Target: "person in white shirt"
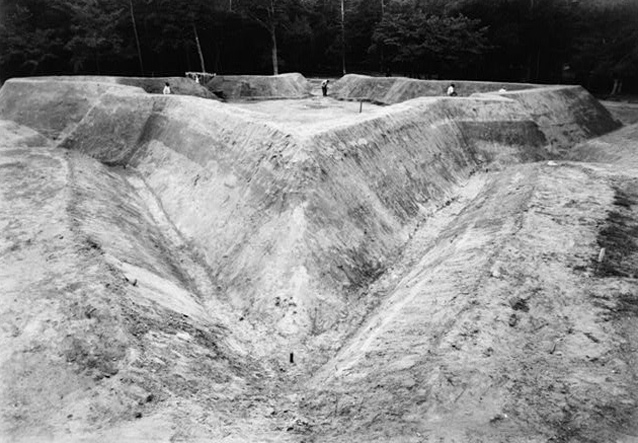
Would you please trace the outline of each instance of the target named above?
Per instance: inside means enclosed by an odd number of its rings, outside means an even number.
[[[455,89],[455,85],[452,83],[447,89],[447,95],[450,96],[457,96],[456,90]]]
[[[170,86],[168,82],[166,82],[164,87],[163,90],[163,94],[168,95],[166,94],[171,94],[171,91]]]

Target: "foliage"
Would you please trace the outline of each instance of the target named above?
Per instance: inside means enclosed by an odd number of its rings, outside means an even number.
[[[542,0],[492,0],[484,2],[466,1],[459,5],[459,10],[471,17],[478,19],[488,27],[488,38],[492,49],[485,55],[483,76],[498,80],[542,82],[560,82],[562,67],[568,60],[573,44],[573,40],[579,31],[577,27],[579,11],[575,3],[568,1]]]
[[[616,6],[592,8],[583,15],[582,22],[582,31],[576,41],[575,48],[571,61],[571,66],[582,75],[580,79],[585,85],[604,90],[611,79],[617,79],[630,78],[638,73],[638,29],[632,21],[626,17],[638,17],[638,4],[629,3]]]
[[[48,63],[58,59],[63,48],[60,26],[37,26],[43,13],[37,12],[47,8],[44,1],[33,0],[35,1],[3,1],[1,5],[3,16],[0,22],[0,40],[1,44],[0,59],[0,67],[3,78],[8,73],[18,73],[24,75],[32,75],[44,72]],[[61,18],[50,14],[42,20],[50,23],[61,23]]]
[[[472,20],[462,15],[450,17],[427,14],[421,10],[403,11],[386,14],[376,28],[373,36],[374,50],[382,47],[389,62],[393,65],[397,65],[414,73],[440,73],[445,74],[466,69],[477,62],[488,47],[488,43],[485,36],[488,29],[480,26],[479,20]]]
[[[0,0],[0,78],[42,74],[101,74],[142,75],[177,75],[200,68],[203,63],[212,73],[272,73],[273,64],[286,71],[300,71],[308,75],[341,72],[341,0]],[[359,72],[384,72],[390,66],[393,73],[513,81],[548,82],[578,81],[593,88],[608,88],[613,79],[624,81],[625,89],[633,84],[638,89],[638,29],[635,25],[638,2],[627,0],[345,0],[344,43],[347,66]]]
[[[69,62],[74,73],[82,72],[89,63],[95,63],[94,68],[97,73],[101,74],[100,57],[121,53],[122,38],[116,31],[118,23],[125,15],[125,11],[118,3],[107,0],[69,0],[57,3],[55,7],[69,18],[68,28],[70,36],[66,42],[64,47],[71,55]]]

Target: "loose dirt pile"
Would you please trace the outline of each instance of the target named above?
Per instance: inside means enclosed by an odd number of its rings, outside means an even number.
[[[636,168],[624,160],[635,154],[635,134],[627,129],[599,140],[608,145],[625,144],[612,166],[548,161],[569,146],[617,125],[582,89],[558,88],[451,98],[419,98],[386,108],[368,107],[360,114],[340,103],[340,118],[331,117],[330,98],[236,106],[193,97],[149,95],[143,89],[90,81],[10,80],[0,92],[0,115],[7,138],[1,150],[0,277],[3,287],[1,357],[3,410],[0,433],[14,440],[37,438],[135,441],[140,439],[206,441],[541,441],[628,441],[636,432],[634,318],[636,239]],[[569,151],[575,158],[597,149],[585,143]],[[313,118],[301,117],[306,106]]]
[[[256,76],[234,75],[216,76],[206,84],[206,87],[215,94],[227,100],[246,100],[281,99],[302,98],[310,96],[308,81],[301,74],[295,73],[288,73],[275,76]]]

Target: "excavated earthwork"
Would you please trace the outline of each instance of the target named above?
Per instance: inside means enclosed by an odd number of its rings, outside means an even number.
[[[466,97],[476,93],[493,93],[500,90],[517,91],[539,88],[539,85],[512,83],[507,84],[491,82],[465,81],[421,80],[402,77],[372,77],[354,74],[348,74],[339,79],[330,89],[332,95],[340,99],[349,100],[363,100],[385,105],[399,103],[419,96],[443,96],[451,83],[455,84],[455,90],[459,96]]]
[[[620,125],[585,89],[573,86],[506,85],[508,92],[489,92],[503,85],[479,84],[469,97],[425,97],[440,87],[439,83],[347,76],[330,91],[340,99],[400,104],[380,107],[313,97],[294,102],[226,103],[185,95],[151,94],[112,78],[12,79],[0,91],[0,190],[0,279],[2,283],[1,434],[13,442],[34,439],[106,441],[477,441],[635,441],[636,435],[636,279],[638,260],[636,127]]]
[[[288,73],[275,76],[233,75],[224,75],[216,76],[206,83],[206,88],[220,97],[230,100],[251,100],[304,98],[310,96],[310,86],[305,77],[297,73]]]

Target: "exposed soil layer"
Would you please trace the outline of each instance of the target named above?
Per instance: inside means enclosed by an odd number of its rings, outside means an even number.
[[[60,81],[80,81],[100,83],[110,83],[141,88],[147,93],[156,94],[162,94],[165,84],[169,83],[172,94],[193,96],[210,99],[219,100],[219,97],[209,91],[202,85],[196,83],[193,79],[186,77],[147,77],[99,76],[58,76],[54,77],[33,77],[29,80],[40,80],[47,81],[51,80]]]
[[[636,148],[635,141],[638,137],[638,124],[622,127],[624,128],[606,135],[577,144],[566,156],[566,159],[605,163],[620,164],[633,168],[638,167],[638,156],[636,156]]]
[[[229,100],[240,100],[287,99],[308,97],[310,95],[308,82],[301,74],[295,73],[288,73],[275,76],[228,75],[216,76],[206,83],[206,88],[220,97]]]
[[[618,124],[581,88],[561,87],[453,98],[422,97],[384,108],[315,97],[302,100],[231,104],[180,95],[162,96],[107,81],[65,79],[10,79],[0,91],[0,178],[1,386],[0,435],[12,441],[49,440],[130,441],[471,441],[479,442],[636,441],[636,311],[638,137],[634,126],[588,141]]]
[[[604,101],[603,104],[617,120],[621,121],[625,125],[630,125],[638,123],[638,103],[630,103],[611,101]]]
[[[561,163],[555,166],[539,165],[515,167],[474,180],[476,187],[468,200],[456,202],[422,225],[405,252],[404,261],[373,286],[387,297],[343,349],[306,384],[315,388],[305,394],[304,410],[317,419],[315,431],[323,441],[592,441],[634,441],[636,434],[636,348],[630,344],[635,334],[635,325],[626,330],[635,315],[636,278],[626,271],[635,267],[635,208],[619,217],[617,184],[610,180],[614,168]],[[609,252],[598,263],[601,246]],[[620,179],[630,189],[634,183]]]
[[[556,150],[555,154],[560,154],[577,142],[607,133],[620,127],[621,123],[612,116],[609,111],[580,86],[546,86],[523,84],[499,84],[487,82],[455,82],[459,96],[499,96],[517,101],[541,129]],[[380,104],[393,104],[425,96],[444,96],[446,87],[450,82],[426,80],[418,80],[396,77],[384,78],[355,75],[346,75],[334,84],[332,94],[337,98],[343,100],[370,101]]]
[[[474,81],[420,80],[401,77],[372,77],[354,74],[347,74],[334,83],[330,87],[331,95],[342,100],[370,101],[374,103],[387,105],[397,103],[418,97],[429,96],[445,96],[447,88],[453,82],[455,86],[455,90],[460,97],[466,97],[476,93],[496,92],[504,88],[510,91],[525,90],[540,87],[537,85],[514,83],[480,82]]]

